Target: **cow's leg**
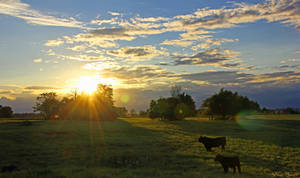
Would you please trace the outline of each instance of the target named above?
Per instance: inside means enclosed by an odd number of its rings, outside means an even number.
[[[205,145],[206,150],[209,151],[210,151],[210,147],[209,147]]]
[[[241,173],[241,171],[240,164],[237,165],[239,173]]]
[[[226,150],[225,149],[225,145],[223,143],[222,147],[222,151]]]
[[[211,147],[208,147],[208,151],[211,152],[212,151]]]
[[[228,171],[228,167],[224,165],[223,164],[224,173],[227,173]]]

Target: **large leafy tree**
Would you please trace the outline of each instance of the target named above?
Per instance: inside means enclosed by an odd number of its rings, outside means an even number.
[[[223,87],[218,93],[208,98],[203,101],[202,106],[203,107],[207,109],[207,113],[213,117],[215,115],[219,116],[223,119],[230,119],[234,117],[237,114],[242,111],[247,110],[259,111],[260,107],[258,103],[250,100],[249,98],[245,96],[241,96],[236,92],[234,93],[228,90],[224,90]]]
[[[116,108],[112,105],[114,104],[113,97],[113,90],[111,86],[107,85],[99,84],[97,88],[96,92],[90,95],[84,93],[78,94],[79,93],[74,94],[72,98],[66,98],[66,97],[62,99],[61,104],[60,114],[62,118],[75,119],[80,119],[101,120],[105,120],[109,119],[110,120],[116,118],[117,116]]]
[[[1,106],[0,104],[0,118],[9,118],[13,117],[13,112],[11,108],[12,107],[6,106]]]
[[[34,107],[33,106],[34,112],[40,112],[44,119],[51,119],[57,117],[59,112],[60,106],[60,102],[57,98],[57,94],[53,92],[48,92],[50,93],[44,93],[40,94],[37,98],[37,101]]]
[[[195,103],[190,95],[188,95],[183,92],[181,94],[181,88],[179,87],[172,87],[171,92],[172,97],[164,98],[159,98],[157,101],[153,100],[150,102],[150,106],[148,111],[150,119],[151,118],[160,118],[166,120],[180,120],[186,117],[194,116],[196,112],[195,105]]]

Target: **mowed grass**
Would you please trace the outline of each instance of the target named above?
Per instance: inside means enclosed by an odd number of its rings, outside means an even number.
[[[213,121],[206,118],[188,118],[182,121],[174,121],[170,122],[140,118],[119,119],[113,122],[64,120],[56,121],[37,121],[29,126],[22,125],[22,122],[11,121],[7,120],[0,122],[0,168],[7,165],[14,165],[18,166],[18,171],[0,173],[0,177],[74,177],[300,177],[300,115],[291,117],[287,115],[283,118],[264,116],[254,116],[249,119],[241,119],[237,122],[231,121]],[[225,176],[221,165],[213,160],[217,153],[239,155],[241,162],[242,174],[233,175],[232,170]],[[198,142],[199,135],[216,136],[227,136],[226,152],[222,152],[220,148],[214,148],[212,152],[206,152],[204,146]]]

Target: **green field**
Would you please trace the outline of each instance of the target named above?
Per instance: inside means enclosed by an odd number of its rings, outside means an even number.
[[[172,122],[153,120],[146,118],[135,118],[119,119],[113,122],[63,120],[57,121],[35,121],[31,126],[24,126],[21,120],[0,120],[0,168],[6,165],[14,165],[18,166],[18,171],[0,173],[0,177],[66,177],[70,178],[77,177],[300,177],[300,116],[286,116],[256,116],[236,122],[232,121],[214,121],[203,118],[191,118],[181,121],[172,121]],[[233,175],[232,170],[225,176],[220,164],[213,160],[216,154],[222,152],[220,148],[214,148],[212,152],[206,152],[204,146],[198,142],[199,135],[216,136],[227,136],[227,142],[226,151],[222,153],[240,155],[242,174]]]

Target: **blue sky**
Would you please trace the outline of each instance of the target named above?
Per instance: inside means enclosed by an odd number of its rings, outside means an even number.
[[[263,106],[275,108],[288,106],[299,107],[300,61],[300,0],[244,1],[191,0],[187,1],[152,1],[122,0],[100,1],[78,1],[64,0],[38,1],[0,0],[0,25],[1,29],[0,38],[0,105],[11,105],[16,112],[30,112],[35,98],[39,93],[53,91],[65,96],[76,88],[82,78],[87,77],[101,83],[111,84],[114,88],[116,105],[140,110],[147,109],[150,100],[163,96],[168,96],[170,87],[174,85],[179,85],[183,87],[185,92],[191,94],[199,106],[204,98],[213,94],[221,88],[233,90],[248,96],[257,101]],[[130,99],[125,102],[120,99],[125,96]]]

